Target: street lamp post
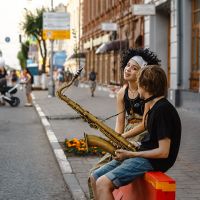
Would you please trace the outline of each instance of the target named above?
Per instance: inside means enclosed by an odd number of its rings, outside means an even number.
[[[51,9],[53,12],[53,0],[51,0]]]
[[[80,0],[79,1],[79,6],[78,10],[79,8],[78,12],[79,10],[78,15],[79,13],[78,18],[78,28],[79,26],[78,31],[78,38],[79,42],[78,40],[79,55],[79,70],[81,68],[80,63],[81,65],[80,60],[80,15],[81,7]]]
[[[50,40],[51,44],[51,52],[50,67],[50,78],[49,85],[48,96],[50,97],[54,97],[55,95],[55,84],[53,74],[53,48],[54,40],[52,39]],[[51,0],[51,10],[53,13],[53,0]]]

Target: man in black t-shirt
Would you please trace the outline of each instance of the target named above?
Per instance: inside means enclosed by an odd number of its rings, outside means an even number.
[[[145,125],[148,132],[148,137],[144,139],[138,151],[134,152],[120,149],[121,150],[116,150],[116,158],[102,167],[94,171],[91,178],[93,189],[95,193],[95,197],[100,200],[106,199],[109,200],[113,199],[112,193],[114,189],[120,187],[129,183],[138,177],[143,176],[146,171],[160,171],[164,172],[171,168],[176,160],[179,149],[181,136],[181,122],[178,114],[176,110],[169,101],[165,98],[167,91],[167,80],[165,72],[161,67],[155,66],[148,66],[141,69],[138,78],[138,91],[141,98],[143,98],[150,108],[145,117]]]
[[[168,156],[159,158],[153,156],[149,158],[147,157],[151,163],[154,169],[154,170],[159,171],[165,172],[166,171],[173,165],[176,159],[179,150],[181,134],[181,126],[180,119],[177,112],[174,107],[170,104],[168,100],[164,98],[163,98],[159,100],[158,100],[149,112],[147,118],[147,129],[149,133],[149,140],[142,142],[140,149],[140,151],[155,149],[159,148],[160,142],[162,142],[163,143],[166,139],[166,152]]]
[[[153,101],[149,103],[151,108],[148,112],[146,116],[146,127],[149,133],[149,137],[148,140],[144,140],[141,145],[138,152],[139,156],[146,158],[149,160],[155,171],[160,171],[165,172],[171,167],[172,167],[177,157],[179,149],[181,137],[181,122],[178,114],[176,110],[172,104],[165,98],[167,91],[167,79],[165,73],[162,68],[154,66],[150,66],[145,69],[141,71],[140,75],[138,78],[139,92],[141,97],[145,99],[151,96],[155,97]]]

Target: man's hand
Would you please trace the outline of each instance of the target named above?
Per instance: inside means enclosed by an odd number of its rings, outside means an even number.
[[[117,149],[115,152],[115,155],[117,155],[113,158],[119,161],[122,161],[128,158],[136,157],[136,153],[135,155],[136,152],[129,151],[121,149]]]

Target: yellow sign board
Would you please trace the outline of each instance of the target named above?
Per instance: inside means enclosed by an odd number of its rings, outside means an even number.
[[[70,39],[70,30],[43,30],[43,39],[45,40],[49,39],[50,40],[59,40]]]

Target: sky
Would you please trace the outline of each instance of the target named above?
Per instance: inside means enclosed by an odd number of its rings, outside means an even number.
[[[36,8],[47,7],[51,8],[51,0],[5,0],[1,2],[0,11],[0,50],[2,51],[4,60],[5,59],[6,64],[14,68],[18,68],[19,64],[17,57],[17,54],[20,49],[19,37],[20,31],[20,22],[23,21],[23,16],[24,10],[25,8],[29,10],[35,10]],[[61,3],[66,4],[67,0],[53,0],[53,3],[54,7]],[[7,42],[6,43],[5,38],[9,37],[11,42]]]

